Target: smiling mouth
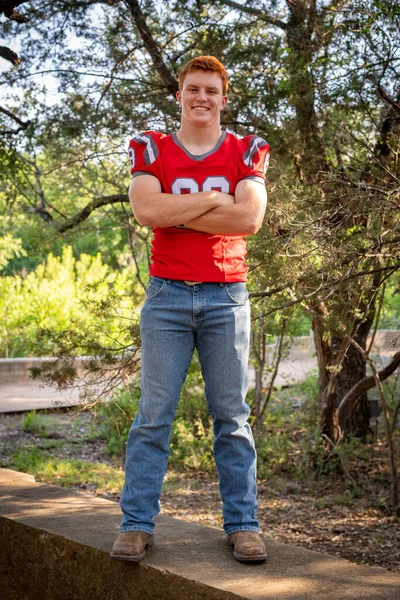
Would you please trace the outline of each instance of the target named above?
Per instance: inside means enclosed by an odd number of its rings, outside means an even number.
[[[196,106],[192,108],[194,109],[193,110],[204,112],[208,111],[210,109],[206,107],[200,107]]]

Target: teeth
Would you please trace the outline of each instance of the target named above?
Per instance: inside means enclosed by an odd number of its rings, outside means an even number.
[[[207,111],[208,111],[208,108],[204,107],[194,107],[193,106],[194,110]]]

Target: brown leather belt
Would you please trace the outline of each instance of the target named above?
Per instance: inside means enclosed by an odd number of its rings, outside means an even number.
[[[204,282],[197,282],[189,281],[185,281],[183,282],[189,286],[192,286],[197,285],[202,283]]]

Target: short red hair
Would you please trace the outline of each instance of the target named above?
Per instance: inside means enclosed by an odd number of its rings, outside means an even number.
[[[198,70],[215,72],[220,76],[222,84],[222,91],[223,95],[226,95],[228,88],[229,81],[227,71],[221,62],[213,56],[198,56],[188,61],[182,68],[178,77],[179,89],[182,90],[185,77],[189,73]]]

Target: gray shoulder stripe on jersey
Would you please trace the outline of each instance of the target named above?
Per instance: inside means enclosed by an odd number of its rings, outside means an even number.
[[[249,175],[240,180],[241,181],[248,180],[256,182],[262,184],[264,187],[266,183],[265,181],[262,177],[254,175]]]
[[[137,177],[143,175],[151,175],[151,174],[144,171],[135,171],[132,175],[132,179],[136,178]]]
[[[133,138],[136,142],[146,146],[144,153],[144,158],[146,166],[148,166],[154,162],[158,156],[158,149],[151,135],[149,134],[142,134]]]
[[[258,136],[252,136],[249,145],[248,149],[243,156],[243,160],[246,165],[251,168],[253,164],[252,158],[259,149],[261,147],[268,143],[262,138]]]

